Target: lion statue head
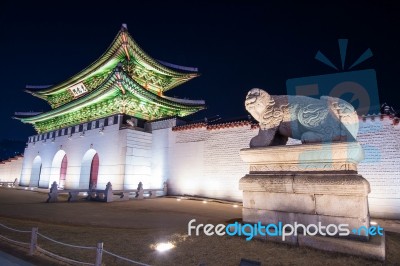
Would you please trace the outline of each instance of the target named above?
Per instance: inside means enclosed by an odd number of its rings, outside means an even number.
[[[260,122],[261,127],[265,126],[265,124],[269,123],[265,120],[269,120],[268,114],[270,114],[274,107],[275,103],[274,99],[266,92],[264,90],[257,88],[252,88],[248,93],[246,97],[245,104],[246,109],[256,120]]]

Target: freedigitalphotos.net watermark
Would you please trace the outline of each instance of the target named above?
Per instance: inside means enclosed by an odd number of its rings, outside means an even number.
[[[207,236],[217,235],[222,236],[226,235],[233,236],[245,236],[248,242],[256,236],[262,236],[281,237],[284,242],[287,237],[300,234],[313,236],[317,234],[323,236],[348,236],[351,232],[356,235],[372,236],[379,235],[383,236],[384,229],[378,225],[374,225],[369,227],[363,226],[350,230],[348,224],[338,224],[340,225],[330,224],[325,226],[318,222],[318,224],[313,224],[305,225],[300,223],[294,222],[294,224],[285,224],[281,223],[264,225],[260,222],[252,224],[248,223],[244,224],[237,222],[226,225],[222,224],[212,225],[214,224],[195,224],[197,219],[191,219],[188,224],[188,235],[191,236],[193,232],[195,236],[199,236],[202,233]]]

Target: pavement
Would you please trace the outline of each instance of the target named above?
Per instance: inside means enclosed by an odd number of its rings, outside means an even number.
[[[241,206],[234,208],[235,203],[224,203],[209,201],[203,204],[203,200],[195,200],[183,199],[179,201],[175,198],[168,198],[168,197],[149,199],[122,201],[107,203],[82,200],[75,202],[68,202],[66,197],[59,197],[59,201],[55,203],[45,203],[47,198],[47,194],[40,192],[22,190],[7,188],[0,188],[0,216],[14,218],[25,219],[57,224],[74,225],[86,225],[119,228],[152,229],[179,228],[186,228],[189,221],[196,217],[196,223],[211,223],[213,224],[224,223],[230,220],[241,218]]]
[[[203,199],[183,199],[179,201],[175,198],[171,197],[166,197],[140,200],[134,199],[127,201],[116,201],[109,203],[82,200],[75,202],[67,202],[67,195],[59,196],[59,202],[53,203],[45,203],[48,190],[41,190],[33,191],[9,188],[0,188],[0,216],[14,218],[18,218],[58,224],[85,225],[120,228],[150,229],[177,228],[186,228],[189,221],[196,218],[196,223],[209,223],[216,224],[242,218],[241,206],[236,203],[223,202],[207,200],[207,203],[203,203]],[[387,231],[400,233],[400,220],[392,220],[376,218],[371,218],[371,221],[377,223]],[[115,196],[115,200],[118,200],[118,196]]]
[[[59,202],[53,203],[46,203],[47,195],[47,190],[39,191],[33,191],[9,188],[0,188],[0,224],[2,217],[18,218],[25,220],[42,222],[50,224],[71,225],[79,225],[105,228],[114,228],[113,230],[121,228],[137,229],[149,232],[145,229],[175,232],[180,232],[187,229],[188,221],[196,219],[195,224],[206,223],[215,224],[232,222],[241,218],[242,214],[241,206],[237,203],[219,202],[207,199],[179,199],[171,197],[166,197],[140,200],[134,199],[127,201],[116,201],[111,203],[88,201],[82,199],[76,202],[68,202],[65,195],[59,197]],[[242,252],[251,258],[255,258],[259,261],[268,261],[269,257],[274,257],[273,264],[286,258],[272,250],[270,254],[266,253],[266,258],[257,253],[253,256],[248,255],[261,247],[258,242],[254,241],[245,245],[237,239],[230,240],[235,242],[227,242],[222,239],[213,238],[216,244],[212,249],[220,249],[221,254],[226,251],[230,251],[224,255],[224,260],[232,256],[231,251],[237,254]],[[215,255],[207,249],[209,242],[205,246],[202,238],[198,238],[189,249],[203,250],[196,255],[196,264],[206,256],[209,261],[220,262],[220,255],[217,251],[217,257],[209,257]],[[376,222],[387,231],[400,232],[400,220],[370,219]],[[388,240],[389,254],[389,262],[399,261],[394,250],[398,250],[398,236],[391,236]],[[182,261],[182,254],[191,254],[187,246],[183,245],[173,260],[175,265]],[[290,249],[288,254],[296,254],[291,256],[308,260],[311,253],[307,253],[302,257],[297,252],[305,252],[300,249]],[[14,262],[9,256],[0,254],[0,265],[25,265],[23,264],[5,264]],[[325,264],[326,256],[316,252],[314,264]],[[143,243],[148,240],[146,234],[138,235],[135,231],[135,239],[145,239]],[[193,262],[193,254],[184,258]],[[269,248],[280,249],[270,244]],[[127,234],[125,241],[132,238]],[[290,264],[298,260],[289,260]],[[105,240],[109,244],[113,241]],[[144,250],[138,249],[140,254]],[[136,242],[130,242],[132,246]],[[166,264],[163,260],[161,264]]]

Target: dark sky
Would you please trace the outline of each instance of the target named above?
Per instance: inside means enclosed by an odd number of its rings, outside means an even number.
[[[23,92],[26,84],[53,84],[63,81],[87,66],[102,54],[116,35],[122,23],[127,23],[129,31],[142,48],[154,58],[181,65],[198,67],[202,76],[170,91],[167,95],[205,100],[209,109],[197,115],[201,117],[219,114],[224,117],[233,117],[247,114],[243,106],[244,98],[248,90],[254,87],[264,88],[272,94],[286,94],[286,79],[339,72],[313,59],[319,49],[336,65],[340,66],[340,59],[337,38],[349,38],[346,63],[354,62],[367,48],[371,48],[374,56],[353,69],[376,69],[380,100],[400,109],[398,78],[400,57],[400,8],[396,1],[334,1],[329,4],[324,1],[313,3],[281,2],[277,3],[252,1],[221,1],[217,2],[189,1],[172,3],[145,1],[99,1],[91,3],[86,1],[62,3],[58,1],[45,2],[35,1],[24,3],[17,1],[1,1],[0,6],[1,87],[0,108],[1,124],[0,139],[4,138],[24,140],[34,133],[32,127],[11,118],[15,111],[37,111],[48,110],[49,106],[43,101]]]

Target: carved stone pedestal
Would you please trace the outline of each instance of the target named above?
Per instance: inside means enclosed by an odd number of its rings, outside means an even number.
[[[340,142],[327,144],[307,144],[287,146],[275,146],[245,149],[241,150],[241,156],[244,161],[250,164],[250,172],[240,180],[239,188],[243,191],[243,223],[260,223],[264,225],[281,223],[285,224],[302,224],[306,226],[313,224],[323,226],[345,224],[351,233],[347,236],[339,236],[339,232],[334,236],[303,236],[301,229],[296,236],[291,236],[284,242],[299,245],[306,245],[321,249],[360,255],[384,260],[385,256],[384,241],[379,240],[371,241],[367,231],[370,227],[370,219],[368,206],[369,182],[357,173],[357,165],[363,158],[363,152],[361,146],[356,142]],[[279,237],[271,237],[267,236],[266,239],[279,241]],[[325,243],[332,241],[331,246]],[[361,226],[366,229],[358,230]],[[321,246],[315,244],[321,242]],[[349,246],[353,248],[343,248]]]

